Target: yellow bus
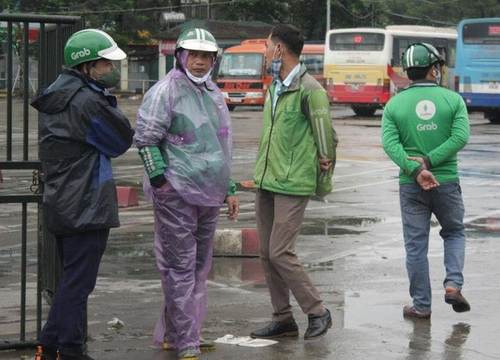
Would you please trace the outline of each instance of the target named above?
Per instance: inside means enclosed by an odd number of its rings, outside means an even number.
[[[401,57],[403,53],[410,44],[418,42],[424,42],[433,45],[440,53],[447,63],[443,71],[443,86],[453,88],[457,32],[456,28],[444,28],[424,26],[395,25],[384,28],[356,28],[331,30],[327,32],[325,43],[324,70],[325,86],[329,94],[331,103],[349,105],[358,116],[372,116],[376,110],[382,108],[392,96],[409,85],[410,81],[402,70]]]

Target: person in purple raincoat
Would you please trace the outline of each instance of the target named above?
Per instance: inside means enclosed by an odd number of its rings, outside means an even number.
[[[234,195],[236,187],[230,178],[232,136],[229,112],[220,90],[210,79],[218,49],[215,39],[207,30],[194,28],[182,33],[177,41],[175,52],[176,65],[169,73],[146,93],[138,112],[137,127],[134,139],[145,168],[144,190],[147,197],[153,201],[155,218],[155,250],[157,265],[160,271],[165,300],[154,333],[154,343],[164,348],[177,350],[179,359],[197,359],[201,349],[213,348],[215,343],[201,339],[200,329],[206,313],[207,297],[206,281],[212,264],[213,240],[221,207],[225,201],[228,207],[228,219],[236,219],[239,211],[239,201]]]

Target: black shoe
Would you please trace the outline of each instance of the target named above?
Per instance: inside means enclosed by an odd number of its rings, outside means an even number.
[[[308,319],[309,323],[308,327],[304,335],[304,339],[307,340],[318,339],[324,336],[332,325],[332,320],[330,311],[326,308],[326,313],[323,315],[309,315]]]
[[[293,337],[298,336],[298,327],[294,319],[293,321],[287,322],[282,322],[272,321],[269,325],[262,329],[256,330],[251,332],[250,335],[253,338],[258,338],[267,339],[283,337]]]

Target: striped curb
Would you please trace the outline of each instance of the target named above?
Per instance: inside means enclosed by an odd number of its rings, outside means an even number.
[[[214,256],[237,256],[241,255],[250,256],[258,256],[259,254],[258,233],[256,228],[245,228],[243,229],[217,229],[214,238]]]

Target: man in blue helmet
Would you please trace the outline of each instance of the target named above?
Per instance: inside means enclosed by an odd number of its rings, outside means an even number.
[[[430,319],[432,298],[428,259],[427,257],[432,214],[436,217],[441,227],[440,235],[443,239],[444,251],[444,262],[446,273],[443,283],[445,291],[445,301],[451,304],[455,312],[465,312],[470,310],[470,305],[461,293],[464,280],[463,274],[466,238],[463,220],[464,210],[457,166],[457,153],[467,144],[469,137],[469,122],[467,110],[463,99],[456,93],[440,86],[442,69],[445,61],[432,45],[424,43],[416,43],[409,46],[402,57],[403,67],[412,83],[409,87],[391,99],[385,107],[382,120],[382,145],[388,156],[400,167],[399,178],[400,203],[406,254],[406,265],[410,284],[409,291],[414,303],[403,308],[403,316],[411,318]]]

